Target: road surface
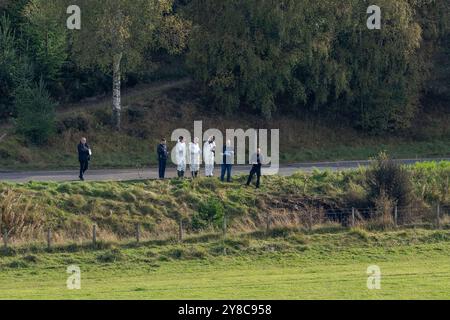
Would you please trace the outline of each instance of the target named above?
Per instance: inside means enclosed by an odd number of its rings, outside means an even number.
[[[89,170],[85,177],[86,181],[126,181],[133,180],[156,179],[158,176],[158,170],[155,166],[151,168],[135,169],[119,169]],[[78,181],[78,170],[62,170],[60,171],[46,171],[14,172],[0,172],[0,182],[13,182],[20,183],[32,181],[53,181],[57,182],[70,181]],[[332,170],[332,171],[356,168],[369,165],[370,161],[364,160],[359,161],[322,162],[312,163],[302,163],[283,165],[282,164],[278,174],[284,176],[289,176],[298,171],[304,171],[308,172],[316,168],[322,170]],[[417,162],[430,161],[450,160],[450,158],[436,158],[434,159],[405,159],[396,161],[405,164],[413,164]],[[249,172],[249,166],[235,166],[233,169],[233,175],[246,174]],[[175,167],[168,167],[166,177],[176,177],[176,171]],[[220,166],[216,164],[215,173],[216,176],[220,175]],[[201,175],[204,173],[202,169]]]

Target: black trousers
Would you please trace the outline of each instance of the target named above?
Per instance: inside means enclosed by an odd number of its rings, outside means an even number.
[[[260,187],[261,169],[261,165],[253,165],[251,170],[247,181],[247,185],[250,185],[251,182],[255,174],[256,174],[257,178],[256,187],[258,188]]]
[[[84,177],[85,172],[88,170],[89,165],[89,161],[87,160],[80,160],[80,174],[79,176],[82,180]]]
[[[159,159],[159,177],[160,179],[164,179],[165,178],[166,164],[167,160],[165,159]]]

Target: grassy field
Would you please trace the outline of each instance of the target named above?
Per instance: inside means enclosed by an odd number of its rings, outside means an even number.
[[[218,239],[205,242],[193,239],[184,244],[150,242],[139,245],[100,244],[101,249],[94,250],[88,246],[69,246],[56,248],[50,254],[39,246],[17,249],[7,255],[0,256],[0,299],[450,299],[450,231],[410,230],[371,233],[357,229],[336,231],[319,228],[310,233],[285,232],[277,237],[259,237],[244,235],[224,241]],[[67,290],[66,285],[66,267],[74,263],[81,268],[81,290]],[[381,290],[367,290],[367,270],[369,265],[377,265],[382,269]]]
[[[10,232],[9,249],[0,249],[0,299],[425,299],[450,298],[450,220],[448,215],[449,199],[448,185],[450,162],[422,163],[405,167],[414,203],[418,210],[410,222],[417,226],[398,230],[392,223],[392,206],[382,207],[370,219],[358,218],[357,227],[350,229],[324,219],[324,210],[373,205],[367,175],[373,168],[334,172],[297,173],[290,177],[264,177],[261,190],[242,186],[245,177],[238,177],[230,184],[222,183],[215,179],[112,182],[25,183],[19,184],[0,183],[0,210],[2,227]],[[66,267],[77,264],[81,269],[82,289],[73,291],[66,288]],[[367,268],[372,265],[380,266],[382,274],[382,290],[367,290]],[[437,200],[442,204],[441,230],[431,230],[436,226],[434,205]],[[141,226],[141,244],[136,244],[133,240],[136,222]],[[49,252],[45,246],[46,229],[52,229],[52,247]],[[182,244],[177,240],[180,219],[186,235]],[[97,227],[97,244],[93,246],[91,238],[93,224]],[[225,240],[221,233],[225,214],[227,218],[227,235]],[[399,210],[399,220],[408,218],[407,212]],[[266,217],[270,217],[270,230],[266,230]]]

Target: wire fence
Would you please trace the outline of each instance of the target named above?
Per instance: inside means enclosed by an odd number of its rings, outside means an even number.
[[[181,217],[174,221],[174,226],[154,233],[146,232],[141,223],[135,223],[127,229],[134,231],[116,238],[122,241],[139,243],[143,241],[164,241],[171,240],[182,242],[188,238],[197,236],[220,235],[225,238],[228,234],[239,234],[253,232],[257,232],[269,235],[283,228],[288,228],[309,231],[316,227],[331,224],[345,228],[358,227],[373,229],[420,227],[433,228],[437,229],[450,227],[450,205],[435,204],[435,206],[429,207],[411,205],[407,206],[397,206],[387,210],[370,207],[364,208],[353,207],[349,208],[330,208],[319,207],[297,208],[278,206],[274,209],[255,216],[250,220],[248,216],[238,217],[224,214],[220,221],[206,230],[195,230],[192,218]],[[50,250],[58,241],[58,231],[48,228],[33,239],[28,238],[20,241],[14,237],[10,230],[3,228],[2,233],[3,250],[18,244],[22,245],[44,243]],[[101,242],[111,240],[110,235],[106,236],[94,223],[89,236],[84,235],[81,243],[95,246]],[[71,242],[64,240],[63,244],[72,243],[81,240],[74,237]]]

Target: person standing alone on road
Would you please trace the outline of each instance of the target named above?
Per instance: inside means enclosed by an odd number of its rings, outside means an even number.
[[[227,182],[231,182],[231,173],[233,161],[234,153],[234,151],[231,145],[231,140],[227,140],[227,144],[223,146],[223,151],[222,156],[223,154],[223,160],[221,168],[221,181],[224,182],[225,176],[226,173],[227,177]]]
[[[84,175],[87,170],[88,170],[90,158],[92,154],[91,150],[88,144],[87,143],[87,139],[83,137],[80,141],[80,142],[77,148],[78,150],[78,154],[80,166],[79,179],[84,182]]]
[[[257,175],[256,189],[260,187],[261,170],[263,161],[264,161],[263,155],[261,154],[261,150],[262,149],[258,148],[256,153],[252,155],[251,160],[252,168],[249,175],[247,182],[247,186],[249,186],[255,174]]]
[[[161,139],[160,143],[157,148],[158,161],[159,167],[159,179],[164,179],[165,177],[166,164],[167,162],[168,154],[166,142],[166,139],[162,138],[164,139]]]

